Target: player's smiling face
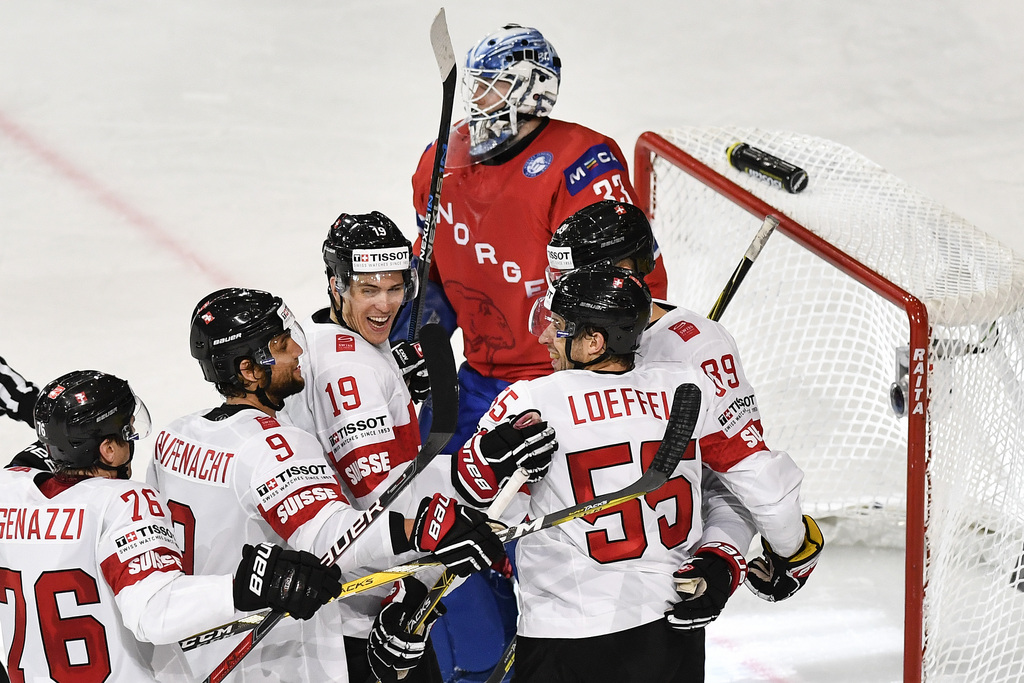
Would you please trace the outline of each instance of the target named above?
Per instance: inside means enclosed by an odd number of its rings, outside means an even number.
[[[538,341],[547,347],[554,372],[571,368],[572,364],[566,352],[566,338],[557,334],[565,330],[565,320],[556,314],[551,314],[550,322],[539,337]]]
[[[342,312],[345,324],[369,342],[379,344],[387,341],[397,313],[403,302],[405,285],[401,270],[375,274],[358,274],[352,276],[349,288],[342,295],[343,301]]]

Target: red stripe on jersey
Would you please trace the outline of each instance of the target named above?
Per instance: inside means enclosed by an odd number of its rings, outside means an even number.
[[[101,569],[107,583],[116,596],[124,588],[135,584],[156,572],[179,572],[183,570],[182,558],[180,553],[169,548],[159,548],[149,550],[129,559],[125,562],[120,561],[116,553],[110,556],[101,562]]]
[[[700,439],[702,459],[712,470],[723,473],[748,456],[758,452],[769,450],[763,440],[763,431],[759,419],[747,423],[745,427],[737,432],[733,437],[729,437],[720,431]]]
[[[300,527],[318,514],[325,506],[334,501],[347,502],[338,484],[323,482],[304,487],[297,490],[266,511],[259,507],[261,514],[279,536],[286,540]]]

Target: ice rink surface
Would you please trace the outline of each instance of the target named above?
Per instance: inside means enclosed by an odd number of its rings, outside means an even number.
[[[198,298],[221,286],[244,285],[279,292],[300,317],[323,303],[325,285],[318,247],[338,213],[382,210],[411,234],[414,230],[409,179],[421,152],[437,133],[441,89],[427,34],[438,5],[412,0],[269,2],[265,0],[181,0],[177,2],[6,0],[0,4],[0,354],[39,384],[72,369],[95,368],[126,377],[149,405],[156,425],[218,402],[186,351],[188,318]],[[539,27],[552,42],[563,60],[562,88],[554,114],[614,136],[630,158],[638,133],[684,125],[737,125],[797,132],[835,140],[855,149],[1023,254],[1019,216],[1024,208],[1024,5],[1006,0],[953,1],[689,0],[616,2],[575,0],[488,3],[457,0],[445,3],[453,43],[460,58],[479,37],[509,21]],[[901,552],[835,547],[827,551],[806,590],[784,605],[764,604],[743,591],[709,632],[709,682],[883,682],[901,679]],[[0,421],[0,442],[10,454],[34,438],[25,426]]]

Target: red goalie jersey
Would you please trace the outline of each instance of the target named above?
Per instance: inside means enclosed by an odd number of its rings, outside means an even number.
[[[561,222],[581,208],[605,199],[636,202],[623,153],[613,139],[576,124],[550,119],[515,156],[472,164],[467,157],[466,127],[462,124],[452,131],[435,238],[431,279],[442,284],[464,334],[466,359],[472,368],[483,375],[509,381],[528,379],[551,373],[548,355],[527,329],[530,307],[546,291],[547,243]],[[420,226],[424,226],[434,152],[431,145],[423,154],[413,178],[414,203]],[[646,279],[655,297],[664,297],[667,286],[665,268],[659,255],[655,270]]]

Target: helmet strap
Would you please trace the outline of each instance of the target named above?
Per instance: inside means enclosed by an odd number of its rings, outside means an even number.
[[[92,467],[107,471],[116,472],[116,479],[127,480],[130,478],[130,468],[134,455],[134,449],[135,445],[134,441],[128,441],[129,451],[129,457],[126,462],[119,466],[113,466],[106,463],[98,456]]]
[[[260,403],[276,412],[281,410],[285,407],[283,401],[279,402],[274,402],[267,394],[264,387],[260,386],[253,392]],[[267,376],[270,377],[272,372],[271,367],[267,365]]]

